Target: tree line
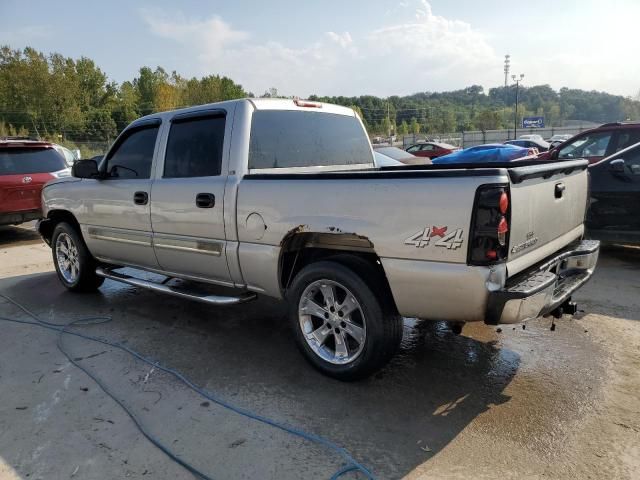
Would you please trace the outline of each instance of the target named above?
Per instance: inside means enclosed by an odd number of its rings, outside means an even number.
[[[113,81],[89,58],[72,59],[56,53],[46,54],[31,48],[16,50],[4,45],[0,50],[0,136],[15,135],[37,136],[67,144],[90,142],[111,142],[128,123],[143,115],[181,107],[255,96],[226,76],[210,75],[199,78],[184,78],[176,72],[169,73],[162,68],[141,67],[136,78],[119,84]],[[514,119],[515,87],[497,87],[485,92],[482,86],[473,85],[464,89],[447,92],[422,92],[411,95],[383,98],[367,95],[355,97],[312,95],[309,99],[350,106],[359,113],[371,134],[439,133],[470,130],[486,130],[512,127]],[[542,115],[549,126],[559,126],[567,119],[600,122],[640,119],[640,101],[601,92],[563,88],[557,91],[546,85],[519,88],[518,122],[523,116]],[[271,88],[261,96],[280,97],[276,88]]]
[[[391,132],[399,134],[416,133],[446,133],[459,131],[504,129],[513,128],[516,92],[516,86],[490,88],[487,93],[482,86],[474,85],[460,90],[445,92],[426,92],[405,96],[392,96],[386,99],[373,96],[343,97],[313,96],[309,99],[349,106],[355,109],[363,119],[369,132],[383,134]],[[557,91],[546,84],[528,87],[519,85],[517,119],[519,128],[523,117],[530,116],[544,116],[546,126],[562,126],[566,120],[573,120],[599,123],[634,120],[640,120],[640,101],[603,92],[564,88]]]

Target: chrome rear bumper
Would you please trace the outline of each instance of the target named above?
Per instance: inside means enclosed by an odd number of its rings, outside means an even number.
[[[570,298],[571,294],[587,282],[593,274],[598,258],[600,242],[593,240],[583,240],[533,268],[522,273],[511,279],[503,289],[490,293],[485,323],[492,324],[516,323],[552,312]]]

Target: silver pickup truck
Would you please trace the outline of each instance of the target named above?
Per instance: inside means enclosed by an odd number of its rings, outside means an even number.
[[[512,323],[571,309],[570,295],[594,273],[600,244],[582,240],[588,193],[587,161],[576,160],[559,163],[534,161],[511,164],[440,165],[374,168],[372,148],[359,117],[349,108],[298,100],[244,99],[149,115],[128,125],[101,161],[85,160],[75,163],[72,177],[51,182],[42,190],[44,217],[37,229],[52,248],[56,271],[64,286],[73,291],[95,290],[106,278],[212,304],[229,305],[249,301],[259,294],[288,300],[294,336],[305,358],[324,373],[345,380],[361,378],[382,367],[398,348],[402,337],[402,316],[454,322]],[[233,288],[230,294],[213,293],[206,283]],[[164,282],[151,281],[140,269],[165,275]]]

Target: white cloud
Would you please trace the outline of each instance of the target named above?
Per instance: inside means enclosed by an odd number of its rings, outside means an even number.
[[[189,47],[196,46],[203,59],[213,59],[218,57],[226,47],[246,40],[250,37],[246,31],[235,30],[218,16],[214,16],[208,19],[202,20],[186,19],[182,13],[170,16],[166,14],[162,15],[146,10],[142,10],[142,16],[150,28],[151,32],[159,36],[175,40]]]
[[[247,32],[235,29],[217,16],[206,19],[188,19],[181,15],[161,16],[143,10],[143,17],[154,34],[180,43],[193,54],[195,52],[200,63],[198,73],[218,73],[227,75],[258,95],[271,86],[285,94],[305,96],[312,94],[356,95],[368,93],[380,95],[407,94],[419,91],[458,88],[474,83],[483,84],[489,80],[488,73],[489,68],[499,71],[501,61],[482,34],[475,30],[467,23],[434,15],[428,1],[414,1],[414,10],[404,9],[405,20],[395,21],[356,36],[348,32],[324,32],[312,44],[291,46],[268,40],[263,43],[254,42]]]

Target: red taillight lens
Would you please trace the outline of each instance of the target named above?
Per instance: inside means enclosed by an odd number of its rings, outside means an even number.
[[[498,237],[498,241],[501,246],[504,246],[506,243],[506,236],[509,230],[508,222],[507,221],[505,217],[502,217],[498,225],[497,229]]]
[[[508,254],[508,247],[510,232],[511,211],[509,190],[508,185],[483,185],[477,189],[469,239],[468,262],[472,265],[489,265],[506,261]]]
[[[509,205],[509,198],[506,192],[502,192],[499,202],[499,208],[501,215],[505,215],[508,209]]]

